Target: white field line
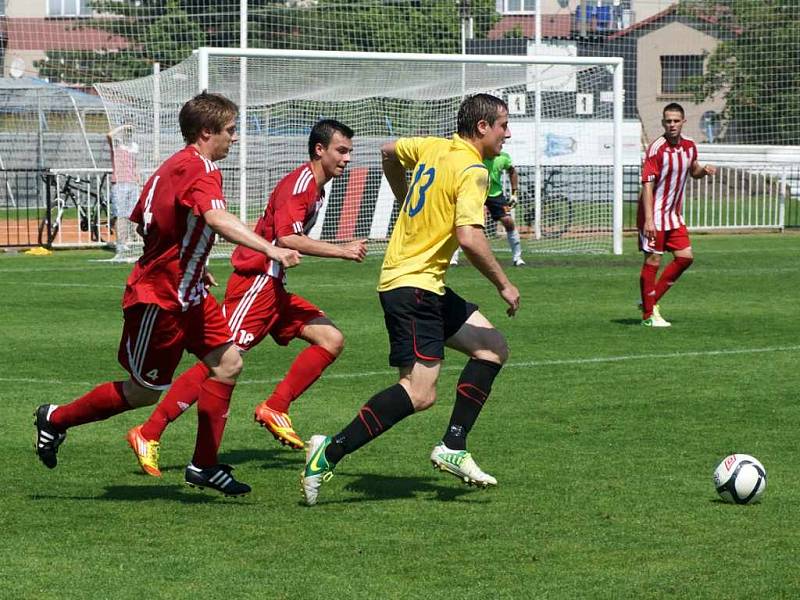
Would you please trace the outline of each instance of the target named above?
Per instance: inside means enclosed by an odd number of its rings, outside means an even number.
[[[695,351],[668,353],[627,355],[534,361],[512,362],[505,365],[504,369],[528,369],[555,366],[596,364],[645,360],[698,357],[707,357],[784,352],[800,352],[800,345],[757,348]],[[332,379],[343,380],[396,375],[396,370],[387,368],[382,370],[344,373],[332,373],[323,375],[323,379]],[[92,382],[25,378],[0,377],[0,383],[24,383],[54,385],[83,385],[88,386],[96,384]],[[280,381],[280,377],[264,379],[242,379],[237,385],[256,385],[273,384]],[[441,371],[459,371],[463,369],[463,365],[444,365]]]
[[[756,268],[744,271],[740,268],[706,268],[699,267],[686,271],[682,276],[696,276],[730,274],[753,276],[783,273],[800,273],[797,267]],[[317,283],[297,281],[292,282],[286,287],[290,290],[302,290],[305,285],[311,286],[315,289],[374,289],[377,284],[371,277],[369,280],[343,281],[336,283]],[[109,284],[92,284],[57,282],[47,282],[13,281],[4,280],[3,285],[19,285],[27,287],[97,288],[123,290],[124,282],[115,285]],[[581,270],[581,278],[586,276],[582,271],[593,267],[571,267],[561,272],[549,270],[546,275],[547,280],[554,280],[569,279],[578,276],[577,271]],[[598,278],[622,278],[629,279],[638,274],[636,268],[626,270],[618,269],[600,273],[594,272],[588,276]],[[526,269],[536,275],[537,267],[533,266]],[[0,276],[5,272],[0,271]]]
[[[27,266],[23,267],[0,268],[0,275],[7,273],[24,273],[28,274],[35,273],[81,271],[85,271],[87,266],[51,266],[43,267]],[[771,252],[785,252],[785,246],[775,246],[777,247],[755,248],[738,248],[734,250],[722,250],[710,249],[698,251],[698,258],[704,254],[725,254],[729,255],[740,254],[761,254]],[[109,270],[124,269],[128,271],[132,268],[132,265],[127,263],[122,264],[116,263],[103,264],[95,261],[92,267],[94,269],[104,269]],[[511,251],[507,248],[503,247],[495,250],[495,252],[506,253]],[[626,252],[625,256],[638,256],[640,252],[632,251]],[[216,262],[229,260],[228,259],[212,259],[212,265]],[[325,259],[314,257],[308,257],[315,262],[319,260],[324,261]],[[532,253],[531,256],[535,258],[538,253]],[[570,255],[565,254],[564,257],[568,259]]]
[[[544,360],[540,361],[512,362],[506,364],[503,369],[526,369],[553,366],[594,364],[670,358],[676,358],[754,354],[776,352],[791,352],[800,351],[800,345],[790,346],[744,349],[697,351],[655,354],[629,355],[567,359]],[[396,374],[396,370],[390,369],[376,371],[369,371],[357,373],[333,373],[323,376],[329,379],[347,379],[366,378],[375,376]],[[238,384],[245,385],[277,383],[282,379],[278,377],[262,380],[242,380]],[[443,365],[441,371],[459,371],[463,370],[463,365]]]
[[[108,284],[95,284],[73,283],[60,282],[56,283],[50,282],[8,281],[4,281],[3,285],[19,285],[27,287],[42,287],[53,288],[57,287],[68,288],[94,288],[113,289],[123,291],[125,287],[123,283],[114,285]]]

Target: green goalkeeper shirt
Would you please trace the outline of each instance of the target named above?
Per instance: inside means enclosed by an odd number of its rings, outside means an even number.
[[[502,177],[503,172],[513,167],[513,164],[510,155],[503,150],[499,155],[493,158],[484,159],[483,162],[489,172],[489,186],[488,197],[496,197],[503,194]]]

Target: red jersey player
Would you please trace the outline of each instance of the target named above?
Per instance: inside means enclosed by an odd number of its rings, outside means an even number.
[[[640,275],[641,302],[643,313],[642,325],[650,327],[670,327],[670,323],[661,316],[658,305],[659,300],[693,262],[692,248],[682,214],[684,192],[687,176],[698,179],[715,174],[716,170],[714,166],[704,166],[699,163],[696,145],[691,139],[680,135],[685,119],[683,107],[676,103],[670,103],[663,110],[662,124],[664,128],[664,134],[648,146],[642,170],[642,190],[640,195],[638,215],[639,247],[644,254],[644,260]],[[672,251],[674,258],[657,279],[661,258],[665,250]]]
[[[164,389],[168,388],[184,349],[201,358],[212,374],[204,383],[199,398],[197,440],[193,459],[184,472],[188,485],[210,487],[231,496],[249,493],[250,487],[232,478],[230,466],[217,464],[217,455],[236,378],[241,370],[241,358],[232,343],[227,322],[214,298],[207,294],[205,264],[216,234],[246,246],[288,267],[299,263],[298,251],[276,247],[250,231],[240,220],[226,211],[220,171],[214,161],[225,158],[236,139],[237,105],[221,95],[202,93],[187,102],[179,113],[179,124],[187,146],[165,161],[148,180],[130,217],[144,240],[144,248],[127,281],[123,299],[124,326],[118,354],[119,363],[131,374],[127,380],[105,383],[65,406],[40,405],[35,413],[37,434],[36,448],[39,459],[50,469],[57,465],[57,450],[65,438],[68,428],[104,419],[137,407],[154,404]]]
[[[233,273],[228,282],[223,309],[237,346],[244,352],[258,344],[269,334],[280,345],[286,345],[296,337],[311,344],[295,358],[288,372],[269,397],[255,409],[255,420],[267,428],[278,441],[295,449],[303,449],[304,443],[295,431],[288,413],[290,403],[311,386],[343,350],[343,335],[320,309],[300,296],[287,292],[284,286],[284,270],[281,264],[240,245],[232,255]],[[338,121],[326,119],[315,124],[310,133],[308,145],[310,161],[300,166],[280,180],[269,197],[264,213],[256,225],[255,232],[267,242],[296,250],[305,255],[339,258],[361,262],[367,253],[365,239],[339,245],[312,239],[306,235],[312,228],[323,201],[325,184],[343,173],[350,160],[353,130]],[[165,428],[197,400],[209,371],[205,363],[199,362],[177,379],[170,391],[145,423],[129,430],[128,439],[143,472],[160,477],[158,464],[159,442]]]

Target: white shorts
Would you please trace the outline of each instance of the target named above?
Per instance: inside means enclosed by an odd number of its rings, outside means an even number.
[[[112,184],[111,189],[112,217],[119,218],[129,218],[132,211],[139,197],[139,187],[136,183],[124,182]]]

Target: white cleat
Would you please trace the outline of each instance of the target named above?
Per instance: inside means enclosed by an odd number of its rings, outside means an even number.
[[[666,328],[671,327],[671,323],[667,321],[662,318],[657,318],[654,313],[651,317],[642,321],[642,325],[646,327],[659,328]]]
[[[654,305],[651,317],[642,321],[642,325],[649,327],[653,327],[662,328],[671,327],[671,322],[664,319],[660,312],[660,308],[658,304]],[[638,304],[638,309],[643,310],[641,300]]]
[[[520,257],[514,257],[512,263],[513,261],[513,266],[517,267],[526,265],[525,261]]]
[[[652,316],[661,324],[656,326],[667,327],[671,326],[671,323],[665,320],[662,316],[660,312],[660,307],[656,304],[653,308]]]
[[[329,481],[333,476],[333,467],[325,457],[325,450],[333,439],[322,435],[314,435],[305,443],[306,455],[306,464],[300,480],[305,503],[309,506],[316,505],[320,488],[323,482]]]
[[[485,488],[497,485],[497,480],[492,476],[482,471],[472,457],[470,453],[465,450],[458,451],[449,449],[443,443],[434,447],[430,459],[435,469],[454,475],[468,485]]]

